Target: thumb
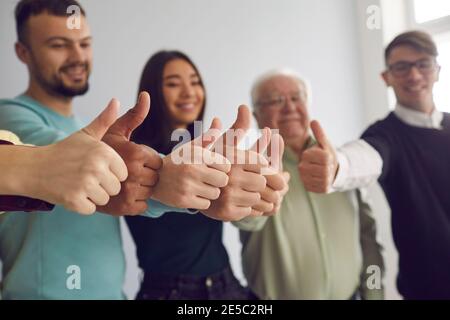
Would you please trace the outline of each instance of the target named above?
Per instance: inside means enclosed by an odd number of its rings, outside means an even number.
[[[282,163],[282,159],[284,151],[284,141],[282,137],[279,133],[273,133],[267,150],[267,154],[270,166],[262,169],[262,175],[271,175],[276,174],[282,171],[283,167]]]
[[[330,144],[323,129],[320,124],[317,120],[313,120],[310,125],[313,135],[316,140],[318,144],[322,149],[326,149],[330,147]]]
[[[267,154],[270,160],[270,167],[276,172],[281,172],[283,169],[282,160],[284,152],[285,146],[284,140],[280,134],[276,133],[272,135],[272,137],[271,142],[268,148],[268,150]]]
[[[246,131],[250,128],[251,117],[249,108],[245,105],[240,105],[238,109],[238,113],[237,117],[235,121],[231,127],[231,129],[242,129]]]
[[[249,108],[245,105],[240,105],[238,109],[238,113],[235,121],[231,127],[227,131],[224,136],[225,140],[225,145],[237,146],[242,139],[243,139],[247,132],[250,127],[251,120],[251,116]]]
[[[257,153],[264,154],[268,146],[271,142],[271,137],[272,133],[270,129],[271,128],[265,127],[261,132],[261,136],[254,144],[250,149],[250,150],[255,152]]]
[[[209,129],[204,133],[198,137],[193,140],[192,143],[194,145],[201,146],[202,148],[206,148],[214,142],[220,137],[222,124],[219,118],[213,118]]]
[[[112,99],[109,103],[107,107],[93,120],[89,125],[81,130],[97,140],[101,140],[110,127],[115,121],[118,115],[118,111],[120,104],[117,99]]]
[[[150,109],[150,97],[147,92],[143,91],[139,95],[136,105],[114,123],[108,132],[111,133],[123,136],[128,140],[129,140],[132,133],[145,119]]]

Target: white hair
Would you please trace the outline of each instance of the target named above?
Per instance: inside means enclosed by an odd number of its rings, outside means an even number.
[[[256,109],[258,104],[259,94],[259,90],[262,85],[269,80],[281,76],[285,76],[296,80],[299,84],[303,85],[306,95],[306,104],[308,108],[311,104],[312,100],[312,94],[310,84],[308,80],[302,77],[296,72],[291,69],[287,68],[277,68],[279,69],[274,69],[264,73],[256,78],[252,86],[251,93],[252,104],[254,109]]]

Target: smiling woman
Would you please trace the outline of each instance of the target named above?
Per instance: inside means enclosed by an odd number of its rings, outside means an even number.
[[[168,113],[173,129],[177,129],[181,128],[186,129],[189,124],[196,120],[202,111],[204,106],[205,94],[202,83],[198,74],[192,65],[183,59],[176,59],[167,63],[164,69],[163,76],[163,93]]]
[[[136,217],[126,219],[131,233],[136,245],[139,264],[144,273],[144,277],[137,299],[247,299],[247,293],[232,273],[227,252],[222,241],[223,223],[199,213],[194,215],[169,213],[158,219],[144,219]],[[148,145],[161,153],[169,154],[177,142],[170,139],[172,130],[183,128],[190,132],[190,137],[194,136],[194,121],[203,119],[206,100],[205,90],[200,73],[190,59],[184,54],[178,51],[161,51],[151,56],[142,73],[139,90],[148,91],[152,98],[152,113],[135,132],[132,138],[135,142]],[[163,169],[165,164],[163,159]]]

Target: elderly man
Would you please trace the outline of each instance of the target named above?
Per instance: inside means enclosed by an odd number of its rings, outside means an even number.
[[[378,277],[383,269],[381,247],[376,241],[375,223],[369,205],[363,201],[360,193],[352,192],[323,195],[307,192],[299,176],[299,162],[304,151],[317,144],[309,132],[308,100],[310,96],[307,85],[301,78],[291,71],[282,70],[267,73],[260,77],[253,86],[252,95],[255,116],[260,128],[267,127],[278,129],[286,144],[286,150],[282,161],[284,170],[290,173],[289,191],[284,195],[279,214],[268,217],[247,218],[235,224],[241,229],[243,268],[249,287],[258,298],[265,299],[351,299],[359,295],[364,299],[383,299],[383,291],[378,278],[378,284],[367,281],[371,275],[369,266],[374,265],[379,270]]]
[[[397,282],[399,292],[407,299],[450,299],[450,203],[447,189],[450,179],[449,165],[450,161],[450,114],[437,111],[433,98],[433,88],[439,77],[440,68],[436,60],[438,53],[435,43],[428,34],[416,30],[399,34],[385,49],[386,70],[381,75],[387,86],[393,87],[397,101],[397,107],[387,117],[370,126],[363,134],[360,140],[349,142],[337,151],[330,146],[306,155],[302,160],[304,167],[303,173],[306,188],[318,192],[328,192],[332,186],[336,190],[348,190],[366,185],[378,180],[384,191],[392,211],[392,224],[393,238],[399,253],[399,272]],[[310,163],[316,163],[314,172],[308,169]],[[322,131],[321,136],[326,137]]]

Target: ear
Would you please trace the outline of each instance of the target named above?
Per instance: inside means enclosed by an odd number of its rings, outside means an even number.
[[[29,53],[28,49],[25,45],[20,42],[16,42],[15,45],[15,50],[16,54],[20,61],[21,61],[25,64],[28,64],[28,60]]]
[[[255,109],[252,113],[257,123],[259,123],[259,114]]]
[[[440,81],[439,80],[441,68],[441,66],[438,66],[436,72],[436,82]]]
[[[381,77],[384,81],[387,87],[388,87],[392,86],[390,85],[389,74],[387,70],[385,72],[384,70],[381,74]]]

